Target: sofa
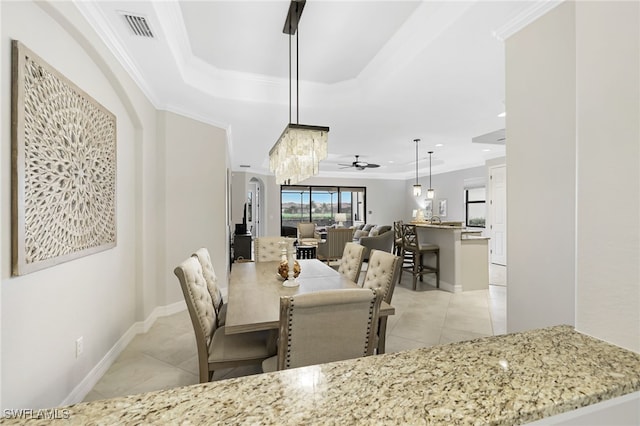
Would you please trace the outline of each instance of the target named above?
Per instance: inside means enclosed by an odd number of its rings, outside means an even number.
[[[387,225],[364,224],[360,229],[354,228],[353,242],[359,243],[361,238],[363,237],[380,235],[392,229],[392,226]]]
[[[393,250],[394,234],[392,231],[392,227],[388,225],[381,225],[365,224],[361,229],[357,229],[354,231],[353,242],[357,242],[365,247],[364,259],[368,261],[369,254],[371,249],[383,250],[391,253]]]

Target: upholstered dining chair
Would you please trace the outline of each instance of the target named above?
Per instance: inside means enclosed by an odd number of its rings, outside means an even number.
[[[399,279],[402,264],[402,260],[400,257],[388,252],[380,250],[372,250],[370,256],[368,265],[362,285],[365,288],[369,288],[380,289],[384,301],[390,304],[392,298],[396,283]]]
[[[283,237],[279,236],[267,236],[263,237],[257,237],[255,240],[254,249],[255,253],[254,253],[256,262],[262,262],[277,261],[281,260],[281,256],[282,256],[280,243],[287,240]]]
[[[203,247],[198,250],[191,256],[197,258],[200,263],[203,273],[213,304],[216,315],[217,326],[223,326],[226,321],[227,306],[224,302],[221,290],[218,285],[218,281],[212,263],[208,249]]]
[[[394,292],[395,286],[398,281],[402,266],[402,258],[386,251],[378,250],[373,249],[370,254],[368,265],[362,285],[365,288],[377,289],[381,293],[384,302],[391,304],[392,297]],[[383,353],[385,349],[387,317],[379,317],[377,337],[379,343],[376,344],[378,354]]]
[[[200,263],[196,257],[190,257],[175,268],[174,273],[178,278],[184,296],[195,333],[198,357],[199,379],[201,383],[210,381],[215,369],[235,367],[245,365],[258,364],[276,353],[274,335],[267,331],[253,332],[237,334],[225,334],[225,326],[218,327],[216,323],[216,314],[206,281]]]
[[[347,242],[344,247],[343,253],[339,267],[338,272],[344,275],[352,281],[358,283],[359,276],[362,268],[362,264],[364,259],[365,247],[359,244],[352,242]]]
[[[330,290],[280,297],[280,323],[277,356],[266,359],[262,364],[263,372],[269,372],[372,355],[375,347],[381,295],[376,289],[353,288],[351,289]]]

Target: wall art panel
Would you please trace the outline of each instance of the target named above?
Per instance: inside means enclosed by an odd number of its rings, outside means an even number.
[[[114,115],[21,43],[14,40],[12,44],[12,253],[13,275],[21,275],[114,247],[116,243],[116,119]]]

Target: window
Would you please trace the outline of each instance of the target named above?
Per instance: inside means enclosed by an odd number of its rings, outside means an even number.
[[[465,223],[467,227],[485,227],[486,217],[486,187],[480,187],[478,188],[469,188],[465,190],[465,204],[466,218]]]
[[[347,220],[343,225],[347,227],[353,225],[355,221],[365,221],[366,199],[366,188],[360,187],[304,186],[294,186],[282,185],[281,190],[281,227],[297,227],[298,222],[315,222],[319,227],[332,225],[336,223],[335,214],[339,212],[347,214]]]

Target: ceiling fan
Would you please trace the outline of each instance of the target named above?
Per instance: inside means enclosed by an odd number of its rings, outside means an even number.
[[[337,164],[344,167],[341,168],[344,168],[353,167],[359,170],[364,170],[367,168],[374,168],[381,167],[377,164],[369,163],[364,161],[360,161],[359,159],[359,155],[355,155],[355,161],[350,164],[339,164],[341,163]]]

